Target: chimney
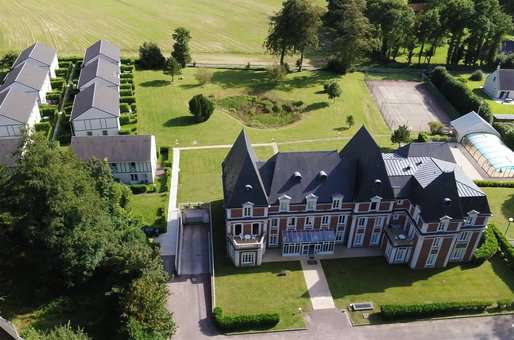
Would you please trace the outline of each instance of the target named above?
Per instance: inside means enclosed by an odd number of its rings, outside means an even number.
[[[245,187],[245,191],[248,191],[246,192],[253,190],[253,186],[249,184],[246,184]]]
[[[293,176],[296,180],[301,181],[302,177],[301,173],[299,171],[295,171],[293,175]]]
[[[328,175],[325,171],[321,170],[319,173],[319,177],[323,180],[325,180],[328,176]]]
[[[450,198],[446,197],[445,199],[444,197],[444,206],[446,207],[450,207],[452,204],[452,200]]]

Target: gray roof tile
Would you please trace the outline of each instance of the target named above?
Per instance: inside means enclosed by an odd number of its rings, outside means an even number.
[[[150,135],[126,136],[116,136],[72,137],[71,144],[72,151],[82,160],[88,160],[94,158],[98,160],[105,160],[108,162],[142,162],[151,161],[152,157],[152,143],[154,143],[154,137]]]
[[[102,79],[109,83],[113,86],[119,86],[120,82],[119,77],[119,70],[118,66],[103,59],[98,59],[83,67],[80,73],[79,80],[78,84],[79,88],[85,85],[92,80],[96,78]]]
[[[53,63],[52,62],[56,56],[56,50],[52,48],[38,42],[34,44],[26,49],[22,51],[14,63],[12,67],[15,67],[25,61],[29,59],[37,60],[38,61],[49,66]]]
[[[99,40],[92,45],[86,49],[84,60],[84,64],[95,58],[96,56],[101,55],[105,56],[115,61],[120,62],[120,49],[110,42],[106,40]]]
[[[87,111],[92,108],[105,112],[107,116],[120,117],[119,102],[119,95],[117,91],[112,88],[100,85],[94,83],[93,85],[89,86],[75,96],[70,120],[74,120]]]
[[[514,90],[514,69],[499,69],[501,70],[497,70],[498,74],[498,78],[499,90]]]
[[[37,91],[41,91],[46,80],[49,75],[48,68],[39,66],[29,63],[25,63],[14,68],[5,76],[3,85],[0,87],[0,91],[5,88],[6,88],[15,83],[19,83],[31,88]]]
[[[37,93],[30,93],[17,89],[11,88],[0,93],[0,114],[6,117],[14,120],[22,124],[26,124],[35,105],[37,105]]]

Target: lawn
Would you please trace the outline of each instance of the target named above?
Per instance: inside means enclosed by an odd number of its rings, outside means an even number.
[[[30,45],[35,41],[45,42],[57,48],[60,55],[83,55],[85,48],[98,39],[107,39],[120,46],[124,55],[136,55],[140,44],[145,41],[156,41],[164,50],[165,55],[169,55],[171,33],[176,27],[183,26],[191,30],[192,37],[191,46],[195,58],[208,60],[227,59],[226,54],[231,54],[234,60],[246,56],[258,60],[264,58],[263,41],[267,34],[269,17],[280,8],[282,0],[233,0],[217,1],[214,6],[212,0],[175,0],[171,1],[151,0],[88,0],[87,4],[81,0],[56,0],[52,1],[20,0],[14,1],[0,0],[2,7],[0,14],[0,55],[9,50],[19,50]],[[325,6],[324,0],[314,0],[318,4]],[[205,58],[202,54],[210,55]]]
[[[301,120],[285,127],[273,129],[246,128],[253,143],[299,140],[353,135],[363,123],[375,135],[389,135],[390,133],[364,81],[364,74],[358,72],[349,74],[338,79],[344,94],[333,103],[323,91],[323,84],[335,77],[327,72],[305,72],[289,74],[287,79],[276,84],[271,82],[266,71],[214,70],[212,81],[206,85],[199,86],[193,75],[198,71],[192,67],[184,71],[183,80],[177,80],[172,84],[169,77],[158,71],[143,71],[135,73],[136,93],[138,105],[138,130],[139,134],[150,133],[155,134],[159,145],[180,146],[223,144],[231,144],[244,126],[241,121],[221,109],[217,109],[207,122],[197,124],[189,113],[187,104],[191,97],[197,94],[211,95],[218,99],[241,94],[262,95],[287,100],[302,100],[306,108]],[[355,120],[355,127],[346,131],[345,117],[351,113]]]
[[[161,226],[162,222],[160,220],[159,213],[159,209],[162,209],[162,213],[166,214],[167,209],[168,197],[168,193],[150,193],[144,194],[132,195],[130,199],[129,206],[134,215],[141,217],[144,225],[149,226]]]
[[[357,302],[372,301],[377,312],[381,304],[412,303],[424,303],[450,301],[465,301],[474,300],[495,302],[500,299],[514,299],[514,272],[507,267],[498,257],[475,267],[467,265],[461,266],[456,265],[441,269],[421,270],[412,270],[405,265],[388,265],[383,257],[360,258],[329,260],[321,261],[336,305],[340,309],[346,309],[350,303]],[[351,313],[352,319],[356,324],[364,324],[376,319],[373,315],[367,320],[363,318],[361,313]]]
[[[507,221],[509,217],[514,217],[514,190],[511,188],[503,188],[484,187],[480,188],[487,194],[488,199],[491,210],[493,215],[488,222],[495,224],[499,228],[504,231],[506,230],[507,226]],[[514,239],[514,223],[509,227],[508,238],[510,239]]]

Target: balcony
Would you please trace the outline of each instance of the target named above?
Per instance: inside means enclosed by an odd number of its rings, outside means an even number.
[[[390,242],[392,246],[396,247],[403,246],[401,247],[409,246],[413,246],[415,242],[413,238],[409,238],[408,236],[400,225],[396,224],[391,224],[385,228],[385,231],[386,235]]]
[[[231,236],[233,235],[228,236],[229,240],[231,241],[236,249],[258,249],[263,248],[265,243],[266,237],[266,232],[262,235],[244,235],[243,237],[235,236]]]

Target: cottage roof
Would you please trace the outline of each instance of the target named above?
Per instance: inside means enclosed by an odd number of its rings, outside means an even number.
[[[80,88],[85,85],[92,80],[96,78],[102,79],[107,82],[115,86],[119,86],[120,82],[119,77],[119,70],[118,66],[104,59],[100,58],[83,67],[80,73],[78,85]]]
[[[498,90],[503,91],[510,91],[514,90],[514,69],[500,69],[495,72],[497,72],[498,82]]]
[[[38,66],[35,64],[29,63],[25,63],[15,67],[5,76],[3,85],[0,87],[0,91],[10,86],[15,83],[22,84],[37,91],[41,91],[46,80],[48,76],[48,70],[46,67]]]
[[[94,158],[98,160],[105,160],[112,163],[127,162],[150,162],[152,159],[152,145],[155,145],[155,138],[151,135],[143,135],[133,136],[115,135],[117,136],[72,137],[71,146],[72,151],[82,160],[88,160]]]
[[[51,67],[52,62],[56,57],[56,50],[38,42],[31,46],[26,49],[22,51],[12,66],[13,68],[17,66],[27,60],[32,59]]]
[[[110,42],[106,40],[99,40],[86,49],[84,60],[84,64],[87,64],[91,60],[100,55],[105,56],[115,61],[120,62],[120,49]]]
[[[16,121],[22,124],[27,124],[27,123],[34,108],[37,104],[37,93],[29,93],[15,88],[11,88],[0,93],[0,114],[6,117]]]
[[[72,109],[71,120],[74,120],[84,113],[93,108],[104,112],[107,116],[120,117],[119,102],[119,97],[118,93],[115,89],[94,83],[78,93],[75,97]]]

